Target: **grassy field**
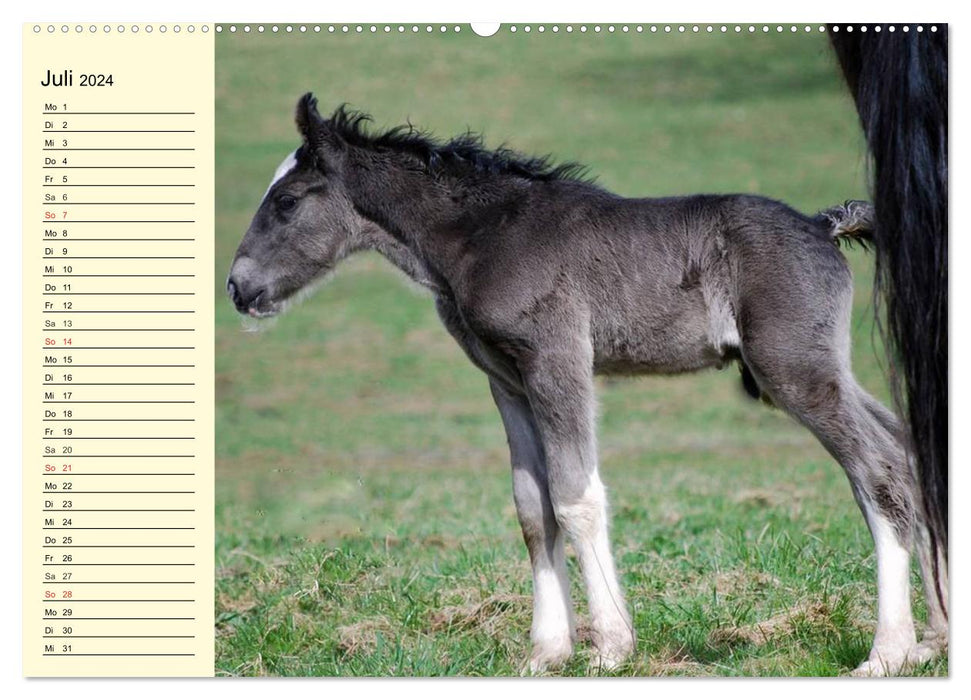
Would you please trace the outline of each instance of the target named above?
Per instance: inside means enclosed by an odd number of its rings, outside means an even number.
[[[518,675],[527,656],[531,588],[528,563],[512,504],[506,442],[483,375],[473,368],[438,323],[431,301],[380,258],[366,255],[350,260],[314,297],[258,333],[248,332],[219,287],[217,297],[217,673],[221,675]],[[630,196],[747,191],[780,198],[808,212],[865,195],[864,163],[856,118],[822,35],[509,34],[480,39],[464,28],[461,34],[220,35],[217,40],[217,279],[224,279],[231,257],[276,166],[298,144],[291,114],[298,95],[315,90],[325,111],[345,101],[372,114],[378,127],[411,121],[444,137],[470,128],[484,133],[488,143],[587,163],[603,186]],[[852,669],[867,653],[876,617],[873,547],[841,470],[808,433],[782,414],[744,398],[735,369],[683,377],[599,382],[601,470],[611,496],[614,547],[639,639],[634,660],[617,675],[841,675]],[[864,386],[887,398],[872,326],[870,258],[850,251],[857,277],[854,364]],[[589,644],[583,640],[564,675],[588,675]],[[946,675],[947,662],[917,670],[921,675]],[[576,570],[572,571],[581,623],[585,610]]]

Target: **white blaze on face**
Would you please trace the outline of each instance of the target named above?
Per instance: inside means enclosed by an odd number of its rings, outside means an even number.
[[[264,194],[263,199],[265,200],[266,195],[275,184],[297,166],[297,161],[295,155],[297,151],[294,150],[282,161],[275,171],[273,179]]]

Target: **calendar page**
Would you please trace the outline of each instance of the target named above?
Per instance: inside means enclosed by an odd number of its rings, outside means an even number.
[[[29,677],[469,677],[949,676],[947,519],[939,522],[914,440],[899,366],[907,352],[946,372],[948,24],[288,22],[28,22],[23,26],[22,673]],[[912,213],[929,213],[928,245],[913,249],[914,295],[892,289]],[[918,351],[895,343],[901,299],[929,299]],[[882,196],[899,184],[900,217]]]

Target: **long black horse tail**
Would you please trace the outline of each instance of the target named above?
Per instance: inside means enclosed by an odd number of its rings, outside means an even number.
[[[886,333],[899,375],[892,377],[898,407],[907,416],[912,440],[909,446],[915,462],[929,534],[947,558],[948,528],[948,184],[948,44],[946,24],[924,25],[923,30],[869,26],[866,32],[830,26],[829,35],[858,110],[874,167],[872,186],[876,218],[876,286],[886,305]]]

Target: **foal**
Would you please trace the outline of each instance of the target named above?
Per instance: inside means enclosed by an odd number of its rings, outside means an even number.
[[[304,143],[281,163],[235,256],[226,287],[238,310],[255,317],[277,314],[295,294],[356,250],[375,249],[433,293],[443,323],[474,363],[486,373],[509,440],[516,507],[533,569],[534,601],[529,668],[535,673],[563,663],[572,653],[576,635],[563,542],[572,542],[584,577],[598,665],[611,669],[633,652],[635,636],[609,546],[605,491],[598,472],[595,438],[594,373],[680,373],[740,361],[747,387],[790,413],[813,432],[844,469],[876,543],[879,603],[876,637],[868,659],[856,670],[862,674],[895,673],[938,652],[947,625],[936,597],[928,597],[930,635],[918,646],[909,598],[909,555],[918,521],[914,488],[896,417],[858,386],[849,368],[851,274],[836,240],[870,237],[870,207],[856,201],[809,218],[774,200],[742,195],[623,199],[584,180],[580,168],[521,157],[507,150],[488,151],[471,135],[440,144],[408,127],[372,135],[363,128],[366,117],[340,108],[325,121],[310,94],[299,100],[296,119]],[[925,539],[917,537],[924,577],[931,558]]]

